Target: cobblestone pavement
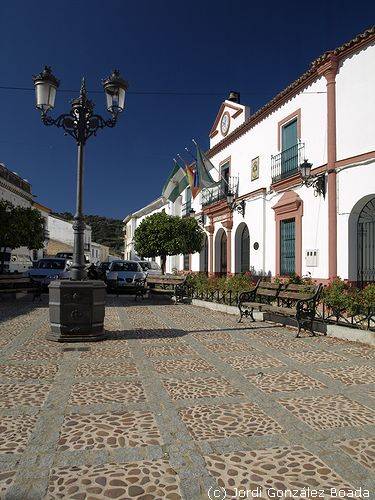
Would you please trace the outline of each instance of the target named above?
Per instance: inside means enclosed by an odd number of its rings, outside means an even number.
[[[267,323],[236,323],[237,318],[189,305],[172,305],[168,303],[135,302],[129,297],[107,298],[106,327],[110,338],[102,343],[69,345],[70,348],[87,347],[88,351],[64,350],[66,346],[45,340],[48,323],[48,304],[32,305],[29,300],[0,304],[0,499],[52,499],[187,499],[223,499],[225,490],[229,498],[268,498],[277,498],[275,490],[296,489],[294,498],[335,498],[333,490],[348,489],[343,498],[350,498],[350,490],[368,489],[374,499],[375,439],[375,388],[374,349],[327,337],[294,339],[295,331]],[[317,495],[301,492],[308,489],[318,491]]]

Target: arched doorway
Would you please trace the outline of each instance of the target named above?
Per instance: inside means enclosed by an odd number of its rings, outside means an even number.
[[[243,221],[237,228],[235,235],[235,273],[243,273],[250,270],[250,237],[248,227]]]
[[[216,234],[215,241],[215,272],[219,274],[227,274],[227,236],[225,230],[221,227]]]
[[[208,273],[208,239],[206,233],[204,236],[204,240],[202,249],[200,253],[200,264],[199,266],[200,272]]]
[[[359,214],[357,224],[357,279],[362,285],[368,282],[375,282],[375,197],[372,197],[365,205]]]

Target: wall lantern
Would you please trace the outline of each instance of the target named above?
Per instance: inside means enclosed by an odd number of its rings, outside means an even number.
[[[300,176],[301,176],[303,184],[308,187],[313,187],[315,196],[321,196],[325,197],[326,189],[325,174],[315,175],[311,175],[312,164],[305,159],[303,163],[299,167]]]
[[[205,214],[202,212],[199,217],[196,218],[197,221],[199,225],[203,228],[205,227]],[[194,209],[190,209],[189,214],[191,217],[195,217],[195,213],[196,213]]]
[[[233,192],[229,190],[227,193],[226,197],[228,206],[231,211],[236,211],[244,217],[245,215],[245,200],[241,200],[240,202],[236,202],[235,196]]]

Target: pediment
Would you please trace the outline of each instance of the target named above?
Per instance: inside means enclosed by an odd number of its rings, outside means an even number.
[[[221,105],[215,119],[209,134],[211,141],[211,146],[221,140],[243,123],[249,117],[249,108],[241,104],[225,100]],[[226,124],[226,128],[222,126]],[[224,119],[224,114],[227,117]]]

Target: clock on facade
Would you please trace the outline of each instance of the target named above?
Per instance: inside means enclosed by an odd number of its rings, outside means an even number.
[[[228,112],[226,112],[222,115],[220,127],[222,135],[225,136],[228,132],[230,124],[230,116]]]

